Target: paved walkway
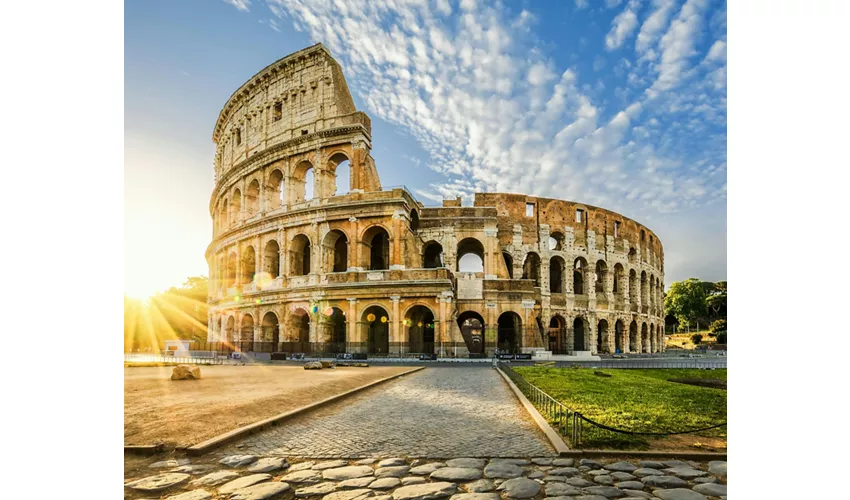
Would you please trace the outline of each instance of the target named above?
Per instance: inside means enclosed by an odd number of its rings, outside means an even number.
[[[381,385],[357,395],[293,419],[281,425],[235,443],[217,453],[222,456],[232,454],[280,455],[307,457],[383,457],[396,455],[414,457],[533,457],[554,456],[553,449],[496,371],[489,367],[473,366],[444,366],[429,368]]]

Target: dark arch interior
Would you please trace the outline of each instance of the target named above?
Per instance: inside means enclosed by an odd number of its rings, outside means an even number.
[[[511,353],[519,353],[522,345],[522,329],[521,318],[516,313],[510,312],[505,312],[499,316],[498,321],[497,344],[500,351]]]
[[[534,252],[529,252],[526,256],[525,261],[523,264],[523,274],[522,279],[526,279],[533,280],[535,286],[539,286],[540,270],[540,257]]]
[[[436,242],[429,242],[425,247],[423,258],[423,268],[436,268],[443,267],[442,255],[443,251],[442,246]]]
[[[369,354],[387,354],[389,351],[389,315],[381,306],[371,306],[364,311],[363,316],[363,322],[367,330],[367,348]]]
[[[272,342],[274,346],[277,346],[280,341],[279,332],[279,321],[276,315],[272,312],[268,312],[263,316],[262,323],[262,338],[264,342]],[[278,350],[274,347],[273,350]]]
[[[264,249],[264,256],[263,263],[264,267],[263,271],[268,274],[268,277],[275,278],[280,275],[280,250],[277,241],[273,240],[267,242]]]
[[[574,322],[573,328],[574,332],[574,351],[586,351],[584,322],[582,318],[576,318]]]
[[[368,269],[373,270],[384,270],[388,269],[389,263],[389,253],[390,251],[389,236],[386,230],[381,227],[372,227],[366,234],[364,239],[369,248],[369,258]]]
[[[638,329],[636,321],[632,321],[629,327],[629,352],[637,352],[637,345],[638,339],[637,340],[638,333]]]
[[[327,351],[332,353],[345,352],[346,348],[346,320],[345,313],[340,309],[336,307],[332,307],[330,316],[328,316],[327,320],[330,326],[329,339],[331,346]]]
[[[419,227],[419,216],[417,211],[416,210],[412,210],[410,214],[410,227],[411,231],[415,232],[418,231]]]
[[[429,308],[422,306],[414,306],[408,313],[408,317],[405,322],[408,329],[409,352],[414,353],[434,354],[435,334],[434,316]]]
[[[550,273],[549,284],[551,293],[563,293],[563,287],[562,283],[563,279],[563,268],[564,266],[562,260],[554,256],[550,261],[550,267],[549,271]]]
[[[292,240],[292,265],[291,270],[292,274],[297,276],[308,275],[311,270],[311,245],[309,240],[304,234],[299,234]]]

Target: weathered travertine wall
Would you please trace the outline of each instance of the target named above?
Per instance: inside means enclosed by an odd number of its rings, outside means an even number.
[[[663,248],[653,232],[636,222],[608,210],[572,202],[515,194],[477,193],[472,207],[463,207],[459,200],[447,200],[442,207],[425,207],[402,187],[383,191],[372,156],[370,119],[356,110],[340,67],[322,45],[315,45],[279,60],[258,73],[235,92],[223,108],[214,130],[216,185],[209,204],[215,233],[206,254],[211,275],[209,341],[260,342],[272,350],[282,349],[281,343],[301,342],[307,348],[382,353],[441,352],[445,355],[486,354],[497,346],[508,350],[550,349],[554,351],[653,352],[663,349]],[[337,168],[349,168],[349,186],[337,186]],[[466,271],[469,260],[480,260],[480,270]],[[307,196],[312,175],[313,198]]]

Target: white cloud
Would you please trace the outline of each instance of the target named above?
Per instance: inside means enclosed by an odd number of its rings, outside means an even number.
[[[662,55],[657,68],[638,68],[633,61],[617,62],[630,83],[621,93],[623,109],[611,109],[593,98],[601,87],[596,74],[584,81],[575,68],[559,67],[537,47],[526,29],[530,13],[511,14],[500,4],[461,2],[453,19],[446,19],[433,2],[390,0],[349,0],[343,13],[333,0],[268,0],[315,40],[325,43],[344,67],[350,88],[364,102],[365,111],[409,131],[427,153],[426,166],[443,175],[445,180],[416,191],[421,197],[435,201],[460,194],[468,197],[476,191],[519,192],[599,204],[638,217],[697,206],[717,198],[717,189],[725,180],[725,134],[717,138],[717,147],[703,154],[706,165],[724,165],[723,170],[687,169],[693,163],[689,130],[725,120],[725,89],[718,91],[710,80],[687,88],[688,92],[675,93],[659,86],[650,100],[641,93],[657,78],[649,71],[685,78],[684,63],[671,55],[677,46],[685,60],[692,49],[698,22],[693,24],[685,8],[658,47]],[[597,56],[594,66],[598,72],[606,65],[605,57]],[[715,140],[711,134],[701,133],[705,141]]]
[[[245,12],[249,11],[249,7],[251,4],[251,0],[223,0],[223,1],[232,5],[241,11]]]
[[[675,5],[675,0],[653,0],[652,5],[654,9],[644,22],[637,36],[635,48],[639,55],[647,55],[654,59],[654,54],[647,54],[651,48],[658,39],[662,31],[666,26],[670,15]]]
[[[705,59],[707,61],[717,61],[726,62],[726,42],[721,40],[717,40],[712,46],[708,52]]]
[[[630,36],[637,26],[638,19],[636,11],[639,7],[639,2],[632,0],[624,11],[619,14],[613,19],[611,28],[606,37],[605,43],[608,50],[612,50],[620,47],[626,39]]]
[[[575,0],[575,2],[576,8],[580,10],[588,7],[588,0]]]
[[[702,21],[701,14],[706,5],[706,0],[688,0],[683,6],[676,19],[672,21],[668,30],[658,43],[661,50],[660,60],[658,66],[658,77],[652,88],[653,92],[670,89],[677,85],[683,73],[687,69],[688,59],[697,53],[694,48],[695,40],[699,33]]]

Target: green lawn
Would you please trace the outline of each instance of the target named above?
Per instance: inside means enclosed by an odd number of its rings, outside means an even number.
[[[518,374],[570,408],[599,423],[616,428],[645,432],[671,432],[705,427],[726,421],[727,394],[725,390],[687,385],[667,381],[672,378],[707,378],[726,379],[727,370],[669,369],[599,369],[612,377],[595,376],[593,369],[558,368],[535,366],[513,368]],[[584,448],[650,448],[650,442],[659,438],[635,436],[591,429],[595,432],[585,432]],[[721,428],[694,435],[726,439],[726,428]]]

